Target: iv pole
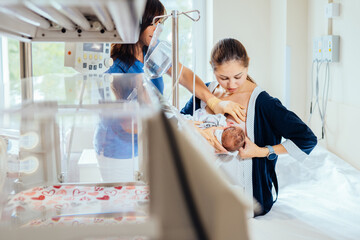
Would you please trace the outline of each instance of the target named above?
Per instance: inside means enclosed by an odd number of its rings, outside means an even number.
[[[184,15],[191,19],[191,20],[195,22],[199,21],[200,17],[200,12],[197,10],[193,10],[185,12],[179,12],[176,10],[172,10],[171,14],[158,16],[154,18],[152,23],[155,24],[156,20],[159,19],[163,19],[163,23],[167,18],[171,17],[172,19],[172,82],[173,89],[172,95],[173,97],[172,103],[178,110],[179,108],[179,90],[178,85],[179,85],[178,81],[179,77],[179,70],[178,66],[179,62],[179,36],[178,21],[179,15]],[[197,12],[197,18],[193,18],[188,14],[193,12]]]
[[[32,80],[30,81],[25,80],[33,76],[32,67],[32,44],[28,42],[20,42],[19,48],[20,52],[20,68],[21,86],[21,90],[22,102],[26,102],[33,101],[33,91]]]

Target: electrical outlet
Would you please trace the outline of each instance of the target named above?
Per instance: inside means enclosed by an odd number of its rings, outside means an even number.
[[[339,5],[341,4],[337,3],[328,3],[327,5],[326,3],[325,10],[325,16],[328,18],[338,17],[340,12],[339,9],[340,8]]]
[[[329,35],[327,36],[323,36],[322,39],[322,55],[323,61],[336,62],[340,61],[339,60],[339,41],[340,37],[337,35]]]
[[[313,40],[313,61],[322,61],[323,57],[322,56],[322,48],[323,42],[322,37],[318,37]]]

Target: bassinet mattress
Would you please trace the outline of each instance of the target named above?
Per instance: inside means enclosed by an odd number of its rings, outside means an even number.
[[[149,186],[121,186],[109,187],[87,186],[65,185],[57,185],[59,186],[41,187],[37,187],[18,193],[10,198],[3,212],[2,220],[10,220],[14,222],[14,215],[17,224],[24,227],[30,226],[61,225],[105,224],[117,224],[121,222],[142,222],[146,220],[147,216],[147,207],[149,199]]]

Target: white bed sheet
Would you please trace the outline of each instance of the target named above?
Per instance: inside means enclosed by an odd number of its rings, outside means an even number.
[[[276,169],[278,177],[279,187],[279,196],[277,201],[271,210],[267,215],[251,219],[249,219],[249,230],[251,239],[263,239],[270,240],[289,239],[293,240],[302,239],[314,239],[321,240],[323,239],[356,240],[360,239],[360,171],[356,169],[344,161],[322,147],[317,146],[310,155],[307,160],[300,162],[287,155],[279,157]]]

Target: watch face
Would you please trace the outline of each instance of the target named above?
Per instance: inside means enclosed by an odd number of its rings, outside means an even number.
[[[271,153],[268,157],[269,160],[274,160],[275,159],[277,155],[275,153]]]

